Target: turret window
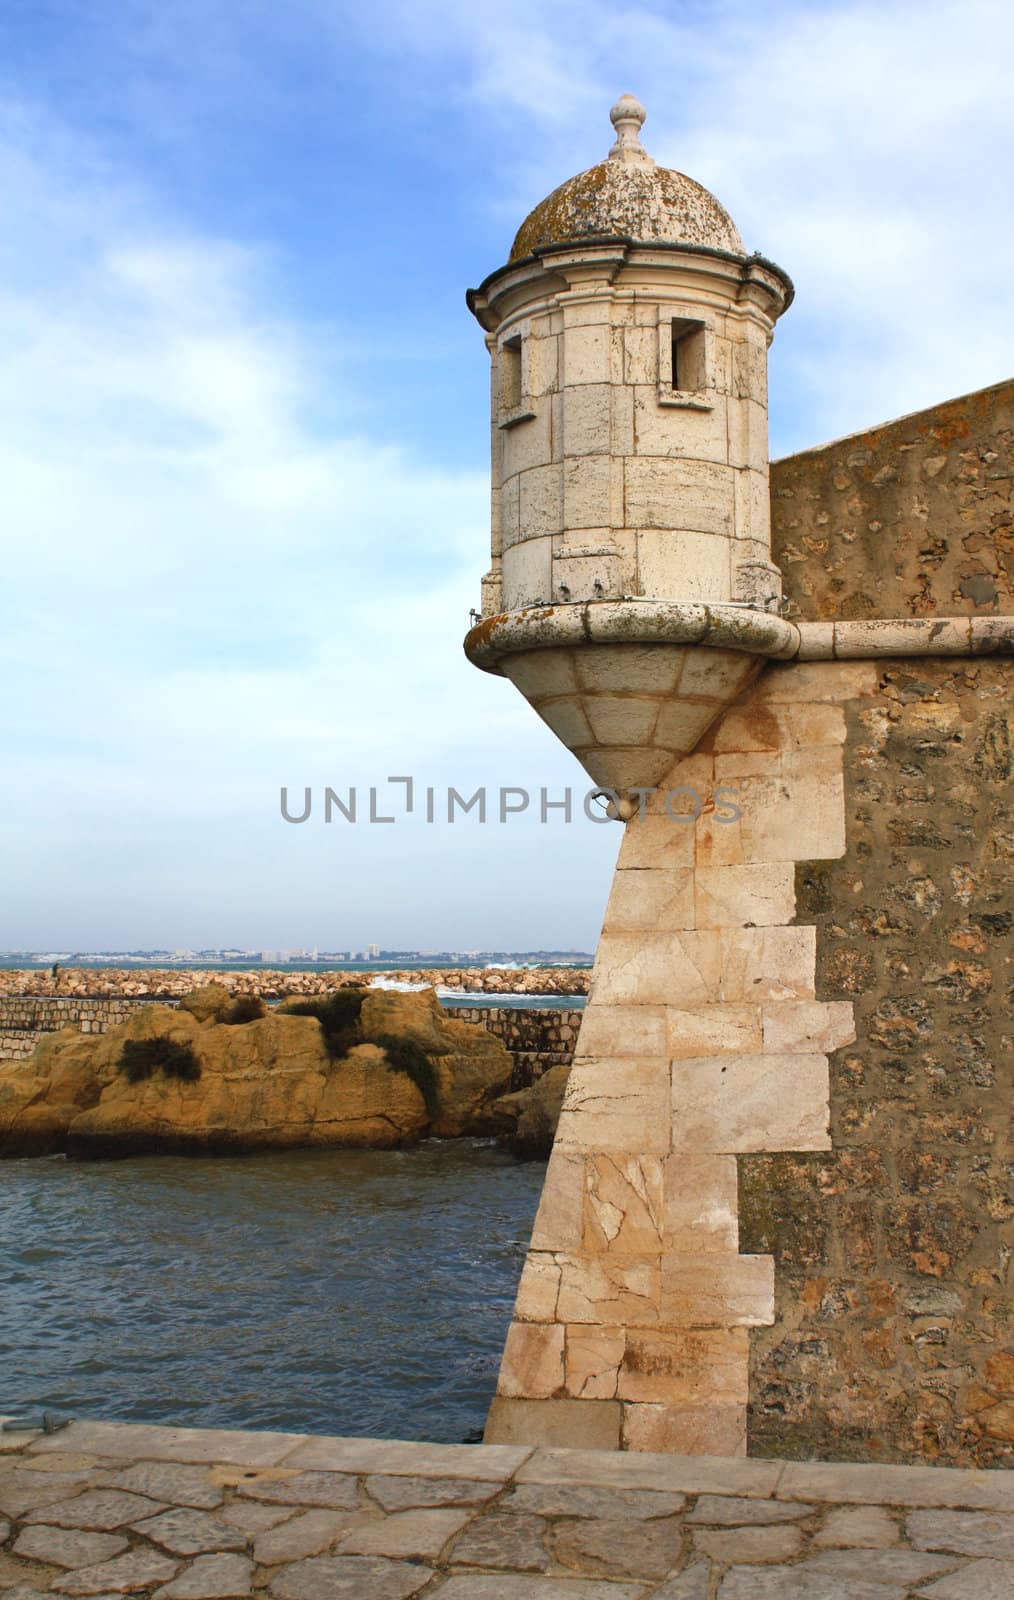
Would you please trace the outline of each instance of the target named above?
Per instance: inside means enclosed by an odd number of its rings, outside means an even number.
[[[535,416],[534,406],[529,395],[528,366],[528,341],[519,333],[504,339],[497,349],[498,393],[499,408],[498,425],[502,428],[508,428]]]
[[[711,348],[712,334],[706,323],[698,319],[668,315],[664,306],[660,309],[659,328],[659,373],[658,396],[660,403],[697,409],[709,409],[712,404]]]

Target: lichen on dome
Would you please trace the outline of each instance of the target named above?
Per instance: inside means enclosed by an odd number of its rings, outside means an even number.
[[[658,166],[639,143],[639,129],[647,114],[632,96],[622,96],[610,114],[618,136],[606,159],[560,185],[528,215],[515,237],[510,256],[511,263],[547,247],[595,237],[624,237],[647,243],[681,243],[744,254],[743,240],[727,212],[707,189],[681,172]]]

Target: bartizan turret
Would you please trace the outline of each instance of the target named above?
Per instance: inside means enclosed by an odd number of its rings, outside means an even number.
[[[632,789],[658,783],[676,759],[687,753],[768,658],[788,658],[798,647],[797,629],[782,617],[781,576],[770,556],[766,355],[777,319],[790,303],[793,287],[783,271],[760,255],[747,255],[735,225],[715,197],[688,176],[656,165],[639,141],[646,111],[628,94],[610,112],[617,137],[605,160],[555,189],[522,223],[508,261],[468,295],[468,305],[485,331],[492,364],[492,563],[482,587],[482,621],[467,635],[465,650],[476,666],[509,677],[600,786],[615,793],[619,816],[630,814]]]

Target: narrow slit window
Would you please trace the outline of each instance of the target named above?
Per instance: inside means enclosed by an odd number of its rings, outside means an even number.
[[[522,340],[519,336],[505,341],[501,347],[500,355],[501,367],[501,408],[506,413],[514,412],[521,407],[523,397],[522,384]]]
[[[673,393],[701,393],[708,387],[706,369],[706,342],[705,327],[702,322],[681,318],[673,318],[671,322],[671,385]]]

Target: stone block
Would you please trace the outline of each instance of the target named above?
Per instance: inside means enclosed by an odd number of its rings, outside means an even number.
[[[694,875],[690,867],[671,870],[659,869],[652,871],[623,870],[615,872],[603,924],[604,931],[622,933],[642,930],[660,932],[678,931],[693,928],[695,919]],[[659,1012],[659,1035],[664,1035],[664,1022]]]
[[[612,330],[608,324],[598,323],[568,327],[563,338],[563,383],[567,386],[594,384],[603,385],[612,383]]]
[[[551,407],[544,403],[538,408],[533,416],[502,432],[501,455],[501,470],[503,479],[549,464],[552,458],[551,449]]]
[[[699,703],[684,701],[678,698],[662,704],[654,730],[654,744],[670,749],[674,755],[692,751],[722,710],[719,702]],[[698,796],[699,802],[707,803],[707,796],[702,793]],[[677,810],[678,801],[674,799],[671,803],[673,810]]]
[[[626,385],[649,385],[652,398],[657,398],[656,394],[658,378],[658,351],[657,336],[654,327],[632,326],[623,331],[624,366],[622,379]]]
[[[879,1506],[857,1506],[830,1510],[822,1528],[813,1536],[814,1549],[839,1547],[858,1548],[886,1548],[900,1543],[900,1531],[890,1512]]]
[[[812,925],[785,927],[736,927],[697,931],[683,935],[688,955],[701,969],[711,973],[718,967],[719,979],[708,998],[736,1004],[814,997],[815,988],[816,930]],[[712,941],[718,944],[718,956],[714,954]]]
[[[665,1066],[655,1058],[622,1058],[577,1059],[571,1070],[554,1145],[564,1151],[664,1153],[669,1148],[668,1115],[669,1090]]]
[[[723,534],[671,528],[637,528],[637,558],[638,592],[647,598],[696,602],[720,602],[729,598],[731,589],[730,541]],[[680,515],[676,508],[672,508],[673,519]]]
[[[950,1552],[967,1556],[988,1557],[1014,1562],[1014,1515],[943,1509],[914,1511],[907,1519],[908,1538],[917,1549]]]
[[[584,1401],[571,1399],[539,1401],[498,1396],[491,1402],[484,1438],[487,1445],[500,1446],[540,1445],[545,1447],[566,1446],[562,1454],[582,1456],[585,1451],[603,1452],[617,1451],[620,1441],[621,1407],[616,1401]],[[543,1463],[542,1472],[553,1471],[552,1461]],[[560,1481],[552,1477],[545,1479],[537,1476],[534,1481]]]
[[[625,462],[626,525],[643,529],[678,529],[732,537],[734,528],[735,482],[738,475],[720,463],[670,457],[634,456]]]
[[[766,1003],[762,1009],[764,1050],[778,1053],[817,1052],[830,1053],[854,1041],[856,1034],[852,1002],[822,1002],[805,1000]]]
[[[695,844],[693,819],[677,820],[666,815],[653,814],[640,817],[636,815],[625,825],[618,861],[619,868],[658,868],[669,869],[693,865]]]
[[[563,1367],[564,1329],[558,1324],[543,1324],[528,1322],[513,1322],[508,1331],[500,1371],[498,1392],[504,1395],[531,1398],[553,1398],[563,1392],[564,1371]],[[561,1279],[561,1316],[564,1290]]]
[[[917,1590],[919,1600],[1007,1600],[1014,1591],[1014,1562],[994,1560],[978,1560],[969,1563],[956,1572],[923,1585]]]
[[[662,1007],[612,1005],[597,1001],[586,1008],[581,1023],[577,1051],[584,1056],[621,1056],[627,1054],[639,1056],[665,1056],[667,1052],[666,1010]]]
[[[735,470],[735,486],[734,505],[735,531],[737,542],[745,540],[755,541],[761,544],[766,550],[770,548],[770,495],[768,475],[766,471],[743,467]]]
[[[539,716],[568,748],[580,748],[592,743],[594,737],[582,702],[574,697],[543,698],[534,708]]]
[[[673,1148],[727,1153],[823,1150],[829,1148],[829,1077],[826,1057],[822,1055],[763,1055],[682,1060],[673,1063]]]
[[[519,535],[522,541],[560,532],[564,525],[563,510],[563,481],[560,465],[552,464],[534,467],[521,473],[519,477],[520,500]]]
[[[725,465],[729,460],[725,397],[715,394],[715,404],[703,409],[675,408],[660,403],[657,383],[638,385],[633,392],[634,452],[644,458],[677,458]]]
[[[577,1520],[560,1523],[552,1531],[552,1546],[555,1560],[563,1566],[583,1572],[623,1578],[661,1579],[679,1563],[683,1533],[679,1520],[673,1517],[647,1522],[632,1522],[627,1519],[607,1517],[601,1520]]]
[[[840,751],[811,749],[781,755],[778,774],[745,776],[738,779],[740,814],[739,828],[744,858],[748,861],[783,861],[836,859],[846,853],[844,787]]]
[[[738,1251],[738,1170],[735,1155],[700,1155],[680,1149],[665,1159],[663,1166],[663,1193],[665,1212],[665,1241],[668,1249],[695,1255],[729,1254]]]
[[[552,1255],[530,1249],[523,1267],[514,1312],[515,1322],[551,1323],[556,1316],[561,1274],[559,1265]]]
[[[694,1530],[693,1543],[695,1551],[723,1564],[743,1563],[758,1564],[790,1561],[800,1553],[803,1543],[802,1531],[792,1526],[751,1526],[738,1528],[699,1528]]]
[[[503,594],[505,608],[509,610],[520,609],[530,605],[546,603],[551,596],[552,582],[552,537],[527,540],[503,551]]]
[[[633,693],[640,691],[652,696],[666,696],[672,693],[684,664],[685,652],[682,647],[662,644],[646,645],[631,644],[603,645],[599,644],[574,651],[576,670],[581,689],[598,692]]]
[[[579,1399],[612,1400],[616,1398],[619,1367],[625,1351],[625,1331],[622,1327],[579,1324],[566,1327],[565,1369],[567,1393]]]
[[[603,694],[587,694],[582,702],[596,743],[605,746],[629,747],[651,744],[661,704],[658,699],[635,695],[619,696]]]
[[[691,1403],[675,1405],[643,1403],[627,1403],[624,1407],[623,1435],[626,1450],[665,1453],[676,1455],[732,1458],[745,1456],[747,1444],[747,1412],[745,1404],[729,1403],[696,1405]]]
[[[611,485],[613,462],[608,455],[592,455],[566,459],[563,469],[563,503],[562,526],[567,529],[607,528],[612,524]]]
[[[809,1499],[855,1504],[898,1506],[914,1508],[946,1507],[1014,1512],[1014,1474],[1008,1471],[977,1471],[933,1466],[905,1466],[865,1463],[786,1462],[782,1470],[777,1489],[779,1498]]]
[[[694,932],[633,935],[607,932],[600,939],[594,971],[593,1003],[667,1005],[687,1008],[706,1005],[719,999],[722,953],[717,933],[704,936]],[[682,825],[664,822],[674,835]],[[647,821],[638,826],[648,828]]]
[[[723,1527],[790,1523],[812,1516],[817,1508],[810,1503],[751,1499],[747,1497],[704,1494],[699,1497],[693,1512],[686,1517],[687,1524]]]
[[[712,1253],[690,1256],[670,1249],[662,1256],[661,1277],[661,1322],[671,1328],[698,1328],[757,1327],[770,1325],[774,1320],[774,1262],[771,1256],[746,1256]]]
[[[786,750],[802,747],[843,744],[846,736],[845,714],[841,706],[822,702],[777,705],[761,702],[728,713],[716,730],[714,744],[715,753],[724,755],[735,751]]]
[[[415,1562],[395,1560],[383,1557],[342,1554],[315,1557],[285,1566],[272,1577],[268,1592],[280,1600],[349,1600],[408,1600],[431,1582],[433,1574],[430,1567]]]
[[[795,915],[795,875],[793,865],[787,862],[765,862],[723,867],[700,867],[696,873],[695,888],[696,925],[700,928],[781,925],[789,923]]]
[[[608,383],[586,384],[576,388],[565,388],[562,395],[563,452],[565,457],[598,454],[610,455],[611,446],[611,406],[612,390]]]
[[[724,650],[718,647],[692,646],[685,650],[678,688],[681,695],[702,697],[726,702],[732,697],[742,692],[758,671],[758,661],[737,651]]]
[[[837,703],[873,696],[879,691],[879,669],[875,661],[836,662],[806,662],[772,663],[765,672],[756,691],[758,700],[778,703],[823,701]]]
[[[416,1560],[427,1558],[436,1559],[450,1539],[454,1537],[474,1515],[468,1508],[414,1508],[390,1514],[382,1520],[368,1523],[356,1528],[341,1540],[339,1548],[342,1552]],[[283,1536],[287,1528],[276,1530],[274,1537]]]
[[[561,1282],[557,1315],[566,1323],[647,1327],[658,1323],[660,1296],[660,1259],[623,1259],[605,1255],[568,1257],[560,1255],[558,1259],[561,1269]]]
[[[663,1248],[663,1220],[664,1214],[663,1163],[659,1157],[635,1154],[589,1156],[585,1169],[585,1200],[582,1244],[584,1252],[594,1255],[613,1252],[619,1255],[657,1256]]]
[[[766,475],[768,466],[768,416],[766,406],[755,399],[731,397],[727,406],[728,428],[728,461],[735,468],[749,468]]]
[[[530,1250],[576,1250],[580,1245],[583,1232],[585,1177],[585,1162],[583,1156],[564,1150],[557,1143],[552,1151],[533,1228]]]
[[[747,1401],[748,1330],[744,1328],[676,1330],[628,1326],[626,1347],[619,1375],[618,1392],[620,1399],[672,1405],[690,1402],[699,1405],[745,1405]]]

